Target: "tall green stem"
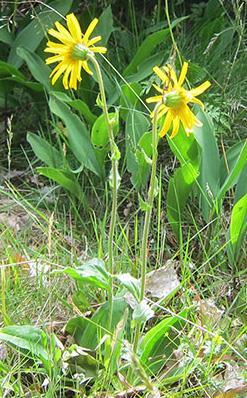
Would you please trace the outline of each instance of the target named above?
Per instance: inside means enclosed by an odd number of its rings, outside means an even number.
[[[145,215],[142,242],[140,255],[141,275],[141,282],[140,301],[144,300],[145,294],[146,270],[147,268],[148,243],[149,231],[154,199],[155,195],[156,177],[158,150],[157,152],[158,140],[157,127],[158,111],[160,106],[159,102],[154,109],[154,113],[152,131],[152,165],[150,181],[148,193],[147,203],[147,207]],[[133,347],[133,351],[136,352],[140,334],[141,326],[139,322],[136,327]]]
[[[117,201],[118,179],[118,169],[117,148],[114,139],[113,126],[109,116],[105,93],[104,84],[100,67],[94,55],[89,55],[89,58],[94,65],[97,76],[100,92],[102,104],[103,111],[108,130],[110,146],[111,154],[112,169],[111,173],[112,183],[112,203],[110,225],[109,230],[108,245],[108,249],[109,263],[108,270],[112,276],[114,272],[114,235],[116,223],[117,211]],[[113,280],[111,277],[111,283],[109,291],[109,304],[110,308],[109,315],[109,328],[111,328],[113,308]]]

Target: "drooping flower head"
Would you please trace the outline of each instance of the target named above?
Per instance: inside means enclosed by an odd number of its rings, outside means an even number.
[[[187,135],[192,131],[194,126],[201,126],[202,124],[196,117],[190,108],[189,104],[194,103],[200,105],[203,109],[204,105],[197,97],[210,87],[211,83],[207,81],[194,89],[188,90],[182,87],[185,80],[188,68],[188,63],[184,62],[180,75],[178,79],[174,70],[170,65],[160,68],[156,66],[153,70],[161,80],[163,85],[162,87],[155,84],[152,86],[160,93],[157,96],[151,97],[146,100],[149,103],[160,103],[158,110],[158,119],[165,115],[166,115],[163,126],[160,132],[160,136],[164,136],[172,126],[172,131],[171,138],[177,135],[181,123],[182,124]],[[151,116],[153,116],[152,112]]]
[[[48,41],[45,52],[54,54],[56,54],[46,59],[46,64],[58,63],[53,70],[50,76],[52,79],[52,84],[54,85],[58,78],[63,74],[63,84],[66,89],[70,88],[77,89],[77,82],[81,80],[81,69],[83,68],[87,73],[93,75],[88,65],[88,55],[96,53],[104,53],[108,50],[104,47],[95,47],[94,45],[101,40],[101,36],[97,36],[93,38],[90,37],[98,22],[96,18],[90,23],[84,35],[82,34],[79,22],[73,13],[66,16],[67,30],[63,25],[58,22],[55,22],[56,29],[51,29],[47,32],[59,41],[58,42]]]

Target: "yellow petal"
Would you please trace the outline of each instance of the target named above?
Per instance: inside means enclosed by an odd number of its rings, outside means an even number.
[[[89,47],[95,44],[101,40],[102,38],[101,36],[97,36],[89,40],[87,44],[88,46]]]
[[[64,56],[62,55],[56,55],[51,57],[50,57],[45,60],[47,61],[45,61],[47,65],[50,64],[57,62],[59,62],[63,60],[64,58]]]
[[[186,62],[184,62],[182,68],[179,78],[178,83],[181,87],[182,86],[186,77],[187,72],[188,68],[188,63]]]
[[[63,84],[65,89],[69,89],[69,82],[68,84],[69,75],[71,72],[73,66],[70,63],[65,71],[63,78]]]
[[[155,84],[151,85],[159,92],[162,94],[164,94],[164,90],[162,88]]]
[[[170,137],[170,138],[174,138],[177,134],[179,129],[180,121],[179,117],[178,116],[174,118],[173,121],[173,128],[172,133]]]
[[[169,108],[164,105],[161,105],[159,109],[158,116],[158,121],[162,116],[163,118],[163,115],[167,113],[169,109]]]
[[[71,45],[71,40],[69,40],[62,34],[54,29],[50,29],[48,32],[50,35],[56,38],[60,41],[66,45]]]
[[[94,18],[92,22],[89,25],[85,33],[83,38],[87,41],[95,28],[98,22],[98,19],[96,18]]]
[[[82,66],[83,68],[88,74],[93,75],[93,73],[88,66],[88,65],[87,61],[82,61]]]
[[[74,13],[70,13],[72,14],[67,15],[66,19],[68,28],[74,40],[79,43],[82,38],[82,34],[81,30],[80,25]]]
[[[170,79],[172,79],[173,83],[175,84],[179,83],[177,81],[177,77],[175,72],[171,65],[168,64],[164,69],[165,69],[168,80],[169,83]]]
[[[161,131],[160,132],[160,136],[163,137],[168,131],[171,125],[172,121],[172,113],[168,111],[165,120],[164,124]]]
[[[208,81],[207,81],[203,83],[199,86],[195,88],[190,90],[189,92],[191,96],[197,96],[201,94],[211,86],[211,83]]]
[[[53,75],[52,81],[52,85],[54,85],[60,76],[61,76],[68,66],[69,65],[65,63],[61,63],[57,65],[52,72],[50,76],[51,78]]]
[[[168,82],[168,78],[165,72],[162,71],[159,67],[155,66],[153,69],[153,70],[157,75],[163,82],[163,83],[167,84]]]
[[[69,84],[69,87],[73,89],[77,89],[77,70],[76,65],[75,63],[72,67],[71,72]]]
[[[105,47],[101,47],[99,46],[97,47],[90,47],[90,50],[93,52],[97,53],[101,53],[103,54],[107,52],[107,49]]]
[[[201,109],[204,109],[204,105],[202,101],[201,101],[197,98],[196,97],[192,97],[189,101],[190,102],[197,104],[203,108]]]
[[[157,102],[162,101],[162,96],[152,96],[154,97],[150,97],[146,99],[146,102],[149,103],[153,103]]]
[[[55,25],[59,33],[61,33],[64,37],[64,38],[70,42],[74,39],[72,37],[71,35],[67,29],[60,23],[59,22],[55,22]]]

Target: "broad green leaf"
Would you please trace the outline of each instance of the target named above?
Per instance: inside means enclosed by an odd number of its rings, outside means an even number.
[[[50,82],[49,76],[51,72],[51,70],[37,54],[31,52],[27,49],[22,47],[18,47],[17,49],[17,53],[20,58],[21,58],[26,62],[29,69],[33,77],[45,87],[48,91],[51,90],[52,86]]]
[[[50,167],[38,167],[37,170],[38,173],[54,181],[67,190],[73,195],[77,197],[81,202],[85,203],[85,197],[83,191],[82,193],[82,188],[76,179],[74,174],[70,171],[65,169],[61,169]]]
[[[74,268],[70,267],[65,268],[61,272],[68,275],[73,279],[82,283],[89,284],[96,287],[108,290],[110,286],[110,282],[111,276],[106,270],[104,262],[98,258],[94,258],[80,266]],[[61,271],[56,271],[59,272]]]
[[[140,102],[138,97],[140,94],[142,90],[142,85],[136,82],[132,82],[134,83],[125,84],[120,87],[121,92],[120,97],[120,115],[125,121],[127,117],[129,110],[133,108],[137,110],[141,107],[139,107],[139,102]]]
[[[138,49],[136,53],[131,62],[124,71],[124,76],[127,76],[135,74],[138,70],[138,67],[143,63],[145,63],[148,58],[156,51],[156,47],[160,44],[165,42],[166,38],[170,37],[170,33],[168,28],[153,33],[148,36],[143,42]]]
[[[223,200],[226,193],[231,187],[233,183],[234,183],[241,172],[246,165],[247,163],[247,141],[246,141],[240,152],[238,157],[230,173],[226,179],[217,196],[217,200],[219,205],[222,200]]]
[[[70,148],[79,162],[93,172],[99,176],[102,176],[102,171],[96,158],[96,153],[95,155],[94,149],[90,140],[90,137],[85,125],[78,116],[71,112],[68,106],[51,96],[49,103],[50,108],[53,113],[62,119],[68,130],[68,140]]]
[[[168,343],[169,339],[166,336],[174,325],[175,325],[184,321],[179,317],[186,318],[187,311],[181,311],[178,316],[173,316],[166,318],[161,321],[156,325],[149,330],[144,336],[139,345],[140,356],[140,360],[143,365],[150,367],[152,360],[153,356],[155,362],[155,355],[159,348],[160,343],[162,342],[163,350],[163,356],[166,350],[165,341],[165,337]]]
[[[0,61],[0,77],[17,77],[21,79],[21,80],[25,80],[25,76],[17,69],[12,65],[6,62],[2,61]]]
[[[141,63],[137,68],[137,72],[132,75],[128,76],[128,82],[139,82],[145,79],[153,73],[153,67],[162,63],[164,58],[164,51],[157,53],[146,59],[145,62]]]
[[[102,148],[109,144],[109,136],[108,127],[106,123],[104,114],[101,114],[96,120],[93,125],[91,135],[91,140],[93,144],[94,145]],[[113,112],[109,113],[109,117],[112,123],[114,120],[114,124],[113,131],[115,136],[119,130],[119,126],[118,115],[119,114]]]
[[[9,45],[12,45],[14,38],[14,37],[13,33],[9,31],[7,25],[0,27],[0,42],[2,42]]]
[[[216,199],[219,193],[220,183],[220,160],[219,153],[216,140],[214,133],[214,127],[212,122],[209,116],[205,112],[200,111],[197,115],[198,119],[203,123],[203,127],[195,127],[194,132],[196,139],[201,148],[201,161],[199,182],[202,190],[201,199],[202,212],[204,217],[206,221],[208,221],[210,214],[214,208]]]
[[[110,4],[102,13],[99,18],[99,21],[96,27],[94,32],[95,36],[100,35],[101,35],[102,39],[99,45],[104,47],[107,43],[111,34],[114,30],[113,25],[113,17],[111,8]]]
[[[27,135],[27,140],[31,146],[36,156],[41,160],[48,166],[58,168],[63,166],[64,162],[64,160],[62,154],[54,147],[48,142],[44,139],[37,135],[29,132]]]
[[[179,134],[178,134],[173,138],[172,139],[167,136],[167,139],[170,147],[172,151],[179,161],[181,165],[182,166],[188,162],[190,162],[197,170],[199,166],[199,160],[198,145],[196,140],[194,134],[190,134],[188,138],[187,136],[184,129],[180,128]]]
[[[85,119],[89,124],[93,124],[97,118],[97,116],[91,112],[90,108],[88,106],[85,102],[80,99],[76,99],[74,100],[66,94],[62,92],[56,91],[52,91],[52,96],[53,96],[59,100],[66,103],[79,112]]]
[[[79,317],[72,319],[68,322],[66,326],[66,330],[69,334],[73,335],[77,344],[85,348],[88,348],[93,350],[97,347],[101,340],[104,335],[113,332],[118,324],[124,317],[125,312],[127,308],[127,303],[122,299],[116,296],[113,301],[113,312],[112,317],[111,330],[108,330],[109,322],[109,303],[107,302],[98,309],[90,319],[85,317],[86,318]]]
[[[169,222],[178,239],[179,237],[179,230],[182,223],[182,213],[186,205],[189,195],[199,174],[189,161],[188,163],[183,164],[183,166],[176,170],[173,177],[169,181],[168,191],[167,198],[167,214]]]
[[[231,214],[230,229],[230,233],[231,247],[234,258],[237,259],[239,252],[241,248],[241,244],[244,238],[247,228],[247,194],[245,194],[234,206]]]
[[[61,20],[61,14],[66,15],[69,11],[72,5],[73,1],[71,0],[55,0],[49,3],[49,8],[44,6],[42,7],[42,11],[24,28],[20,30],[11,46],[11,50],[8,58],[8,62],[18,68],[22,65],[23,61],[17,54],[17,48],[22,46],[29,50],[30,52],[34,52],[38,47],[45,36],[46,36],[48,28],[52,27],[55,21]]]
[[[143,300],[139,303],[137,303],[134,309],[132,316],[132,318],[135,322],[140,323],[144,323],[154,316],[154,312],[147,303],[146,300]]]
[[[235,202],[236,202],[244,196],[247,192],[247,183],[246,185],[247,177],[247,164],[242,170],[239,176],[238,181],[236,186],[235,197]]]
[[[126,151],[127,165],[127,169],[131,174],[131,180],[133,185],[139,190],[146,182],[149,171],[149,166],[146,161],[145,155],[140,147],[137,146],[142,136],[146,133],[149,128],[149,122],[147,118],[141,113],[137,111],[129,112],[126,123],[125,133]]]
[[[243,143],[242,141],[237,143],[230,148],[226,151],[225,156],[222,156],[220,164],[220,182],[221,186],[222,186],[228,177],[232,170],[235,164],[244,145],[244,141]],[[233,185],[235,182],[237,181],[233,181]]]
[[[124,273],[126,274],[122,274],[116,275],[116,277],[120,283],[120,285],[126,288],[134,297],[138,302],[140,298],[140,281],[138,280],[128,273]]]

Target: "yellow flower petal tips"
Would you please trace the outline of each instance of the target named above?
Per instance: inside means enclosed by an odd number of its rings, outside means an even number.
[[[163,83],[162,88],[154,84],[154,88],[158,91],[159,95],[146,99],[147,103],[160,103],[158,111],[158,119],[165,115],[166,115],[163,126],[160,132],[160,136],[164,136],[172,126],[171,139],[178,134],[180,123],[183,125],[187,135],[192,131],[194,126],[202,126],[201,122],[198,120],[189,107],[189,103],[194,103],[199,105],[203,108],[203,103],[196,97],[201,94],[210,87],[211,83],[207,81],[194,89],[188,90],[182,87],[185,80],[188,68],[188,63],[184,62],[180,75],[178,79],[174,70],[170,65],[160,68],[156,66],[153,70]],[[151,116],[153,116],[152,112]]]
[[[96,18],[90,23],[84,35],[82,34],[79,22],[73,13],[66,16],[67,30],[63,25],[58,22],[55,22],[56,29],[49,29],[48,34],[58,40],[58,42],[48,41],[47,46],[44,51],[48,53],[54,54],[54,55],[46,59],[46,64],[58,63],[53,70],[50,76],[52,79],[52,84],[53,86],[58,79],[63,73],[63,84],[66,89],[72,88],[73,89],[77,89],[77,82],[81,80],[81,71],[82,67],[88,74],[93,74],[88,65],[88,57],[89,53],[91,56],[95,53],[106,53],[107,49],[104,47],[95,47],[94,45],[101,40],[101,36],[97,36],[93,38],[90,37],[98,22]]]

